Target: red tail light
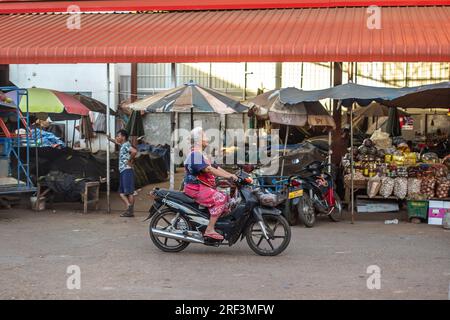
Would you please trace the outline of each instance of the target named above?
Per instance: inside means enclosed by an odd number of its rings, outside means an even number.
[[[295,187],[301,186],[301,181],[294,179],[292,180],[291,181],[291,185]]]

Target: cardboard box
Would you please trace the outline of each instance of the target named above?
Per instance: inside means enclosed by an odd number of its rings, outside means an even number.
[[[447,209],[444,207],[444,203],[448,202],[446,201],[440,201],[430,200],[429,203],[428,220],[428,224],[433,225],[442,225],[442,223],[445,213]]]

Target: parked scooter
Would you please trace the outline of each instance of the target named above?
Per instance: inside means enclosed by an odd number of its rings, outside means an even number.
[[[154,200],[147,219],[151,218],[149,230],[151,238],[156,247],[165,252],[178,252],[183,250],[191,243],[195,243],[213,246],[227,245],[231,246],[245,237],[250,248],[256,253],[263,256],[276,256],[285,250],[289,244],[291,236],[291,231],[288,223],[277,208],[264,207],[256,196],[251,177],[241,169],[237,175],[239,180],[234,183],[234,187],[230,196],[233,207],[230,213],[219,218],[215,227],[216,231],[224,236],[224,240],[216,240],[202,236],[209,222],[209,214],[208,209],[199,205],[191,198],[187,196],[182,192],[159,189],[153,190],[151,194]]]
[[[326,162],[314,161],[301,170],[299,174],[304,192],[297,207],[299,212],[299,219],[308,227],[312,227],[315,222],[316,215],[321,214],[327,215],[331,220],[336,222],[342,220],[342,203],[334,187],[334,179],[327,169],[331,164]]]

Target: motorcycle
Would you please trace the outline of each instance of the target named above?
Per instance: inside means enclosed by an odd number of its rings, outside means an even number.
[[[194,243],[217,247],[224,245],[232,246],[245,237],[248,245],[256,254],[264,256],[276,256],[285,250],[289,244],[291,237],[291,232],[288,222],[281,214],[279,209],[262,206],[256,195],[252,178],[246,173],[240,170],[237,181],[233,183],[228,182],[231,187],[230,201],[232,207],[229,213],[219,218],[215,226],[216,231],[224,236],[223,241],[202,236],[209,222],[209,215],[208,208],[203,207],[182,192],[155,188],[151,193],[154,201],[149,211],[149,215],[146,220],[150,219],[149,233],[152,241],[156,247],[165,252],[179,252],[185,249],[189,244]]]
[[[331,164],[325,162],[313,161],[298,173],[304,191],[303,196],[300,200],[298,205],[299,219],[303,222],[306,227],[312,227],[315,222],[317,214],[326,214],[331,220],[336,222],[342,220],[342,203],[334,187],[334,180],[332,175],[326,170]]]

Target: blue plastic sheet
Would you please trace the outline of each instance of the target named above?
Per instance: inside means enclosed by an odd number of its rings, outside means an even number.
[[[65,143],[51,132],[39,129],[33,129],[32,132],[32,139],[38,141],[38,145],[41,147],[66,147]]]

